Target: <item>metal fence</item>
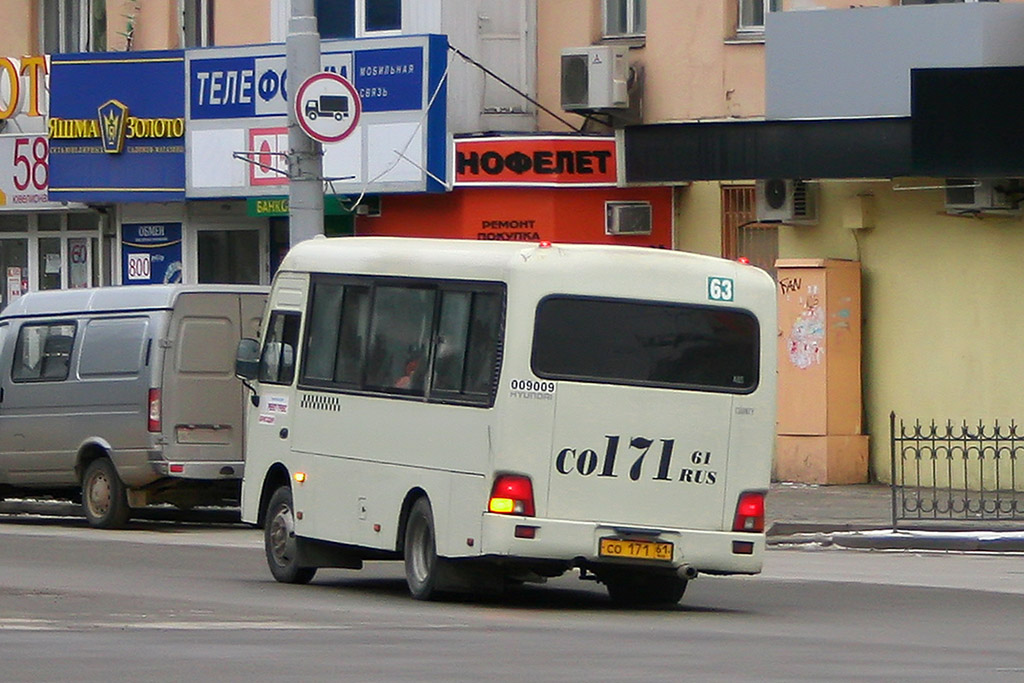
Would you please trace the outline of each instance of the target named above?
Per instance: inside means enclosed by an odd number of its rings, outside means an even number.
[[[908,424],[891,412],[890,421],[892,480],[892,521],[894,531],[901,520],[949,520],[963,523],[997,521],[1024,521],[1024,436],[1015,422],[986,424],[980,420],[977,424],[947,422],[943,425],[933,421],[924,426],[920,421]]]

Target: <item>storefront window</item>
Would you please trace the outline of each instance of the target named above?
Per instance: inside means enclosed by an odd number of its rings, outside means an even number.
[[[91,285],[90,249],[90,239],[85,237],[68,238],[68,259],[69,263],[68,282],[68,288],[85,288]]]
[[[61,254],[61,238],[40,238],[38,242],[39,246],[39,290],[61,289],[61,284],[63,264]]]
[[[95,212],[66,213],[58,211],[47,211],[30,214],[0,212],[0,276],[4,277],[4,284],[0,290],[0,303],[7,304],[11,298],[29,291],[92,287],[109,281],[110,244],[104,253],[100,253],[100,232],[102,216]]]
[[[38,229],[42,231],[59,231],[61,227],[62,217],[60,214],[40,214],[38,217]]]
[[[200,283],[260,284],[259,230],[199,230],[198,235],[198,266]]]
[[[27,239],[0,239],[0,273],[4,278],[4,284],[0,294],[0,306],[5,306],[24,292],[28,285],[28,243]],[[0,215],[0,222],[4,217]]]
[[[0,212],[0,232],[27,232],[28,228],[28,216],[24,215],[6,214]]]
[[[95,231],[99,229],[99,215],[94,213],[72,213],[67,216],[68,225],[67,226],[68,230],[88,230]]]

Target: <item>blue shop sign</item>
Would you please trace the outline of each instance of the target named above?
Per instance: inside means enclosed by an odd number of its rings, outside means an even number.
[[[450,175],[446,75],[448,60],[448,39],[439,33],[388,37],[321,41],[321,70],[345,77],[359,94],[362,112],[354,131],[343,140],[323,144],[323,168],[335,194],[444,192]],[[302,84],[288,77],[285,44],[191,48],[186,51],[186,195],[189,199],[275,196],[281,194],[287,184],[288,120],[288,95]]]
[[[94,202],[181,201],[185,196],[185,79],[183,51],[154,51],[131,53],[54,54],[51,59],[49,136],[50,144],[50,174],[49,195],[51,200]]]
[[[182,272],[182,223],[136,223],[122,225],[122,284],[153,284],[181,282]]]
[[[285,54],[259,54],[211,58],[202,57],[205,51],[199,50],[190,58],[189,69],[190,119],[227,119],[280,116],[287,115],[288,78]],[[336,73],[351,81],[359,93],[364,112],[392,112],[421,110],[424,105],[423,87],[425,56],[423,46],[395,47],[372,49],[340,49],[334,46],[340,41],[324,41],[321,60],[323,70]]]

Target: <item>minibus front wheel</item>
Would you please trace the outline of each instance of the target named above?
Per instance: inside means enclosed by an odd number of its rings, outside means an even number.
[[[270,571],[276,580],[283,583],[304,584],[309,583],[316,573],[317,567],[299,566],[299,540],[295,534],[295,523],[292,493],[289,486],[281,486],[274,491],[269,501],[265,517],[264,531],[265,553]]]

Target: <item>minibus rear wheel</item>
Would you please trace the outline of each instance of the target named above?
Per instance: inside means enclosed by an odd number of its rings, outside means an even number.
[[[271,573],[279,583],[305,584],[310,582],[316,574],[317,567],[299,566],[299,540],[295,534],[295,523],[292,493],[289,486],[281,486],[275,490],[268,503],[264,527],[265,554]]]
[[[86,468],[82,483],[82,507],[89,524],[94,527],[107,529],[124,527],[130,515],[130,509],[128,505],[126,489],[110,459],[106,457],[101,457],[90,462]]]
[[[616,604],[626,606],[670,605],[678,603],[685,591],[688,581],[673,574],[622,571],[606,575],[602,580],[605,584],[610,598]]]
[[[441,581],[440,576],[445,569],[446,560],[437,556],[435,529],[430,501],[424,496],[416,500],[410,510],[407,521],[404,542],[404,559],[407,582],[412,597],[419,600],[433,600],[440,597],[439,585]]]

